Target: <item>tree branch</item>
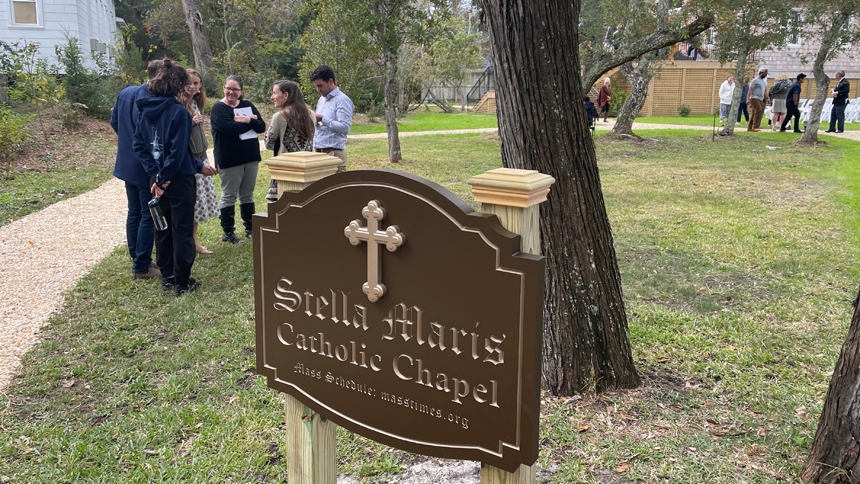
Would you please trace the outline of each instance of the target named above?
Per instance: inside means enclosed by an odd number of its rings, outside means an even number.
[[[596,58],[592,64],[585,67],[581,80],[582,89],[586,91],[606,73],[613,68],[635,59],[644,54],[661,48],[670,46],[694,36],[710,28],[716,18],[711,12],[704,12],[685,27],[673,30],[659,30],[629,45],[621,46],[615,50],[609,51]]]

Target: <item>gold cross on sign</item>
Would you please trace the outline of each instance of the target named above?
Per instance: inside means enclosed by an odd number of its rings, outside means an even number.
[[[363,292],[368,296],[369,301],[375,302],[386,293],[386,286],[380,281],[381,267],[381,258],[379,252],[379,244],[384,244],[388,251],[392,252],[405,243],[405,235],[401,233],[396,225],[389,226],[383,231],[379,230],[379,222],[385,218],[386,212],[377,200],[372,200],[362,209],[362,214],[367,221],[367,227],[362,227],[362,222],[358,219],[351,221],[344,230],[344,234],[352,245],[357,246],[362,240],[368,243],[367,258],[367,281],[362,287]]]

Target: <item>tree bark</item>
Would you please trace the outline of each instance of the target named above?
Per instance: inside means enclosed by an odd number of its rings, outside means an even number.
[[[617,135],[628,135],[633,136],[632,125],[637,115],[644,105],[647,95],[648,88],[652,75],[651,62],[652,54],[649,53],[639,57],[638,64],[635,68],[632,61],[621,66],[620,71],[623,76],[628,80],[632,87],[631,94],[625,101],[620,109],[614,126],[610,134]]]
[[[847,9],[839,9],[832,15],[830,25],[826,29],[813,64],[813,72],[816,84],[816,94],[808,122],[804,133],[798,141],[799,144],[816,145],[819,141],[817,136],[824,103],[829,93],[830,79],[824,69],[824,65],[840,37],[840,30],[853,11]]]
[[[209,71],[214,65],[212,58],[212,51],[209,33],[197,4],[196,0],[182,0],[182,4],[186,22],[189,27],[192,41],[193,53],[196,67],[205,78]]]
[[[830,384],[810,455],[801,473],[801,478],[811,482],[831,484],[860,482],[860,415],[860,308],[855,302],[855,307],[847,338],[843,344]]]
[[[397,122],[397,100],[398,92],[396,79],[397,77],[397,53],[388,48],[384,54],[385,60],[384,92],[386,125],[388,137],[389,159],[392,162],[399,162],[402,158],[399,136],[399,130]]]
[[[579,77],[565,71],[579,65],[578,40],[579,0],[482,0],[492,46],[497,86],[496,90],[503,163],[505,167],[535,170],[553,176],[556,182],[541,209],[542,250],[546,257],[547,274],[544,310],[543,379],[545,388],[557,395],[570,395],[578,392],[637,386],[640,381],[633,362],[620,278],[609,221],[604,203],[593,142],[587,126]]]
[[[738,54],[736,67],[736,71],[734,76],[735,82],[735,88],[733,92],[732,103],[727,121],[723,130],[721,130],[721,135],[733,136],[735,126],[737,122],[737,116],[743,91],[744,85],[748,84],[749,80],[745,79],[746,73],[746,65],[749,52],[747,48],[741,48]]]
[[[593,62],[586,66],[581,77],[581,87],[583,91],[587,91],[607,72],[613,68],[634,60],[643,54],[667,47],[694,36],[710,28],[716,18],[709,12],[705,12],[683,28],[677,29],[670,29],[664,24],[665,29],[660,29],[641,39],[629,45],[622,45],[618,49],[609,51],[596,58]]]

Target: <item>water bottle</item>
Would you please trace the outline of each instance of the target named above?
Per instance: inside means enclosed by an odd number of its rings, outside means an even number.
[[[159,198],[154,198],[148,202],[149,210],[153,221],[155,230],[160,231],[167,230],[168,224],[166,219],[160,206],[160,202]]]

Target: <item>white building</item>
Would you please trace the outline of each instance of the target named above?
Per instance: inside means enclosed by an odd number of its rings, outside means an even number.
[[[0,0],[0,40],[10,44],[23,41],[40,44],[40,54],[56,64],[55,46],[65,44],[67,35],[78,39],[88,66],[94,67],[90,53],[99,52],[109,55],[108,47],[117,41],[118,25],[124,25],[124,21],[116,17],[113,0]]]

